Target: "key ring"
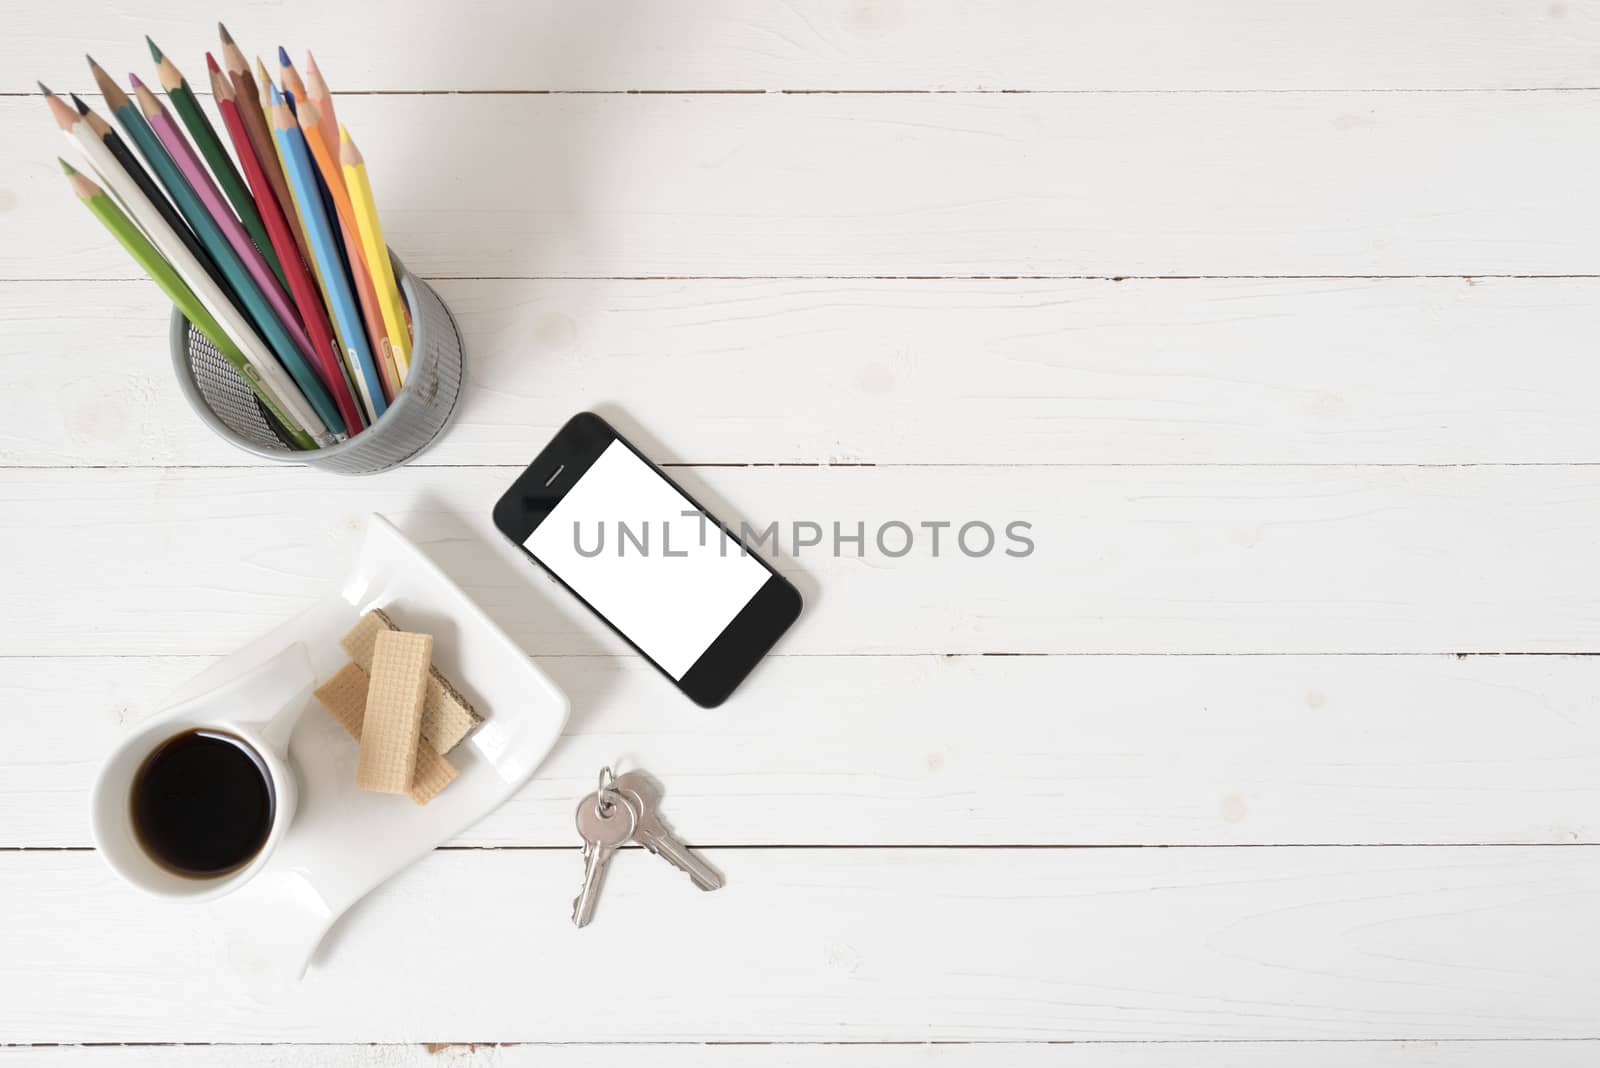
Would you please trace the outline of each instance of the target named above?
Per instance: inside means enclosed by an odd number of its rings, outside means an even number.
[[[603,766],[599,773],[596,795],[596,813],[605,818],[615,806],[615,797],[619,794],[615,785],[615,777],[610,766]]]

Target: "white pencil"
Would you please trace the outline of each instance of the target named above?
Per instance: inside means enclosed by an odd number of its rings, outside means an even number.
[[[132,218],[193,291],[199,301],[228,332],[258,374],[261,387],[320,446],[334,445],[338,439],[332,434],[250,324],[231,303],[104,144],[77,112],[53,95],[48,99],[57,122],[69,142],[76,146],[105,185],[114,192]]]

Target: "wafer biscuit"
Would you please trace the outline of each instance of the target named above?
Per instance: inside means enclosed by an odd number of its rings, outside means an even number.
[[[425,697],[421,732],[437,752],[446,754],[483,720],[469,702],[438,670],[430,665],[429,680]],[[362,616],[354,628],[341,639],[341,645],[354,662],[370,673],[376,637],[385,630],[396,631],[401,629],[380,609],[373,609]]]
[[[315,696],[353,738],[359,740],[363,724],[369,681],[366,671],[355,663],[347,663],[341,670],[315,691]],[[411,799],[419,805],[427,803],[457,776],[457,768],[428,745],[418,750],[416,770],[409,793]]]
[[[408,793],[414,776],[418,749],[421,743],[420,728],[432,646],[430,635],[386,630],[378,634],[374,645],[369,687],[356,767],[356,784],[359,789],[390,793]]]

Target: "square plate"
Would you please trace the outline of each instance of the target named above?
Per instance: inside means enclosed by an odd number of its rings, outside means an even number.
[[[239,890],[208,905],[226,931],[230,964],[247,979],[291,981],[301,977],[328,928],[354,903],[402,869],[462,832],[511,797],[531,776],[559,739],[568,715],[569,701],[494,622],[385,518],[370,516],[364,543],[338,592],[215,664],[180,688],[168,704],[174,705],[200,695],[275,656],[294,643],[303,641],[320,685],[348,661],[338,641],[369,608],[382,608],[402,628],[434,635],[433,664],[473,702],[485,721],[448,755],[460,774],[445,790],[424,807],[404,797],[362,792],[354,787],[357,744],[315,700],[295,726],[288,755],[299,784],[299,800],[292,825],[265,868]]]

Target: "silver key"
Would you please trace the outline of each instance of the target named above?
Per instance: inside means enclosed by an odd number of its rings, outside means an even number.
[[[580,802],[576,815],[576,826],[585,843],[583,853],[585,866],[583,886],[573,905],[573,921],[580,929],[590,922],[609,862],[617,848],[627,842],[635,832],[638,820],[638,810],[629,798],[619,793],[614,793],[603,808],[599,792],[589,795]]]
[[[713,891],[724,885],[724,877],[681,841],[659,816],[660,790],[649,776],[639,771],[629,771],[615,778],[615,788],[631,803],[636,815],[636,825],[632,835],[632,840],[650,852],[665,859],[675,867],[689,875],[694,884],[703,891]]]

